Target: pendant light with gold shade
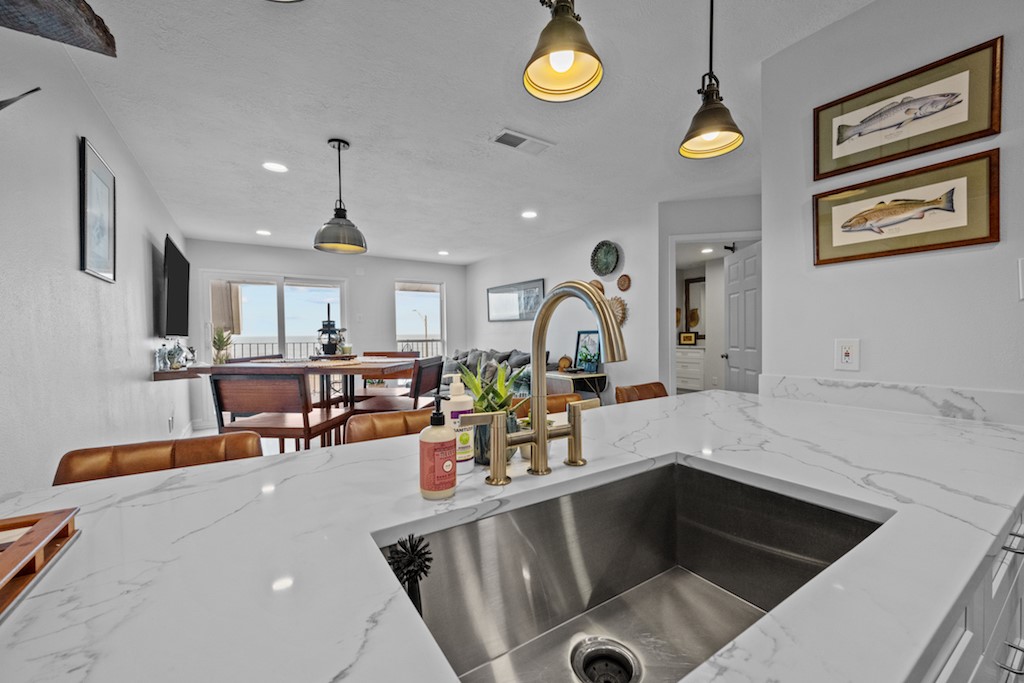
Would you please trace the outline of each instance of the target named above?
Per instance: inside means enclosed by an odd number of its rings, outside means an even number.
[[[591,45],[580,23],[580,16],[574,13],[574,0],[540,0],[540,4],[551,9],[552,19],[542,31],[535,49],[524,71],[523,80],[526,90],[536,98],[551,102],[563,102],[578,99],[593,91],[601,82],[603,75],[602,62]]]
[[[346,140],[332,138],[328,141],[330,146],[337,150],[339,197],[336,203],[334,217],[324,224],[316,234],[313,245],[315,249],[328,252],[348,254],[361,254],[367,252],[367,245],[364,237],[357,227],[347,218],[347,211],[342,200],[341,171],[341,151],[349,149],[350,145]]]
[[[722,102],[719,90],[719,81],[712,69],[714,0],[710,0],[709,43],[709,70],[702,78],[702,85],[698,92],[702,96],[703,102],[700,108],[693,118],[691,124],[679,149],[679,154],[685,157],[700,159],[721,156],[739,147],[743,141],[743,135],[728,109]]]

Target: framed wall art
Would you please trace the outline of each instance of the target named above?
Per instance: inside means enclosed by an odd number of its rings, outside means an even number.
[[[998,133],[1000,129],[1001,94],[1002,36],[816,108],[814,112],[814,180],[821,179]]]
[[[693,332],[680,332],[678,335],[678,345],[684,345],[693,346],[697,344],[697,334]]]
[[[815,254],[815,265],[826,264],[999,241],[999,149],[985,152],[815,195],[813,199]]]
[[[487,289],[488,320],[492,322],[499,321],[510,321],[533,320],[544,298],[544,279],[538,279],[529,281],[489,288]]]
[[[80,142],[80,268],[87,273],[111,283],[115,282],[116,270],[116,199],[115,176],[89,142],[83,137]]]
[[[577,336],[576,348],[574,358],[574,367],[583,368],[586,363],[599,363],[600,353],[600,334],[598,330],[586,330],[584,331],[578,331]]]

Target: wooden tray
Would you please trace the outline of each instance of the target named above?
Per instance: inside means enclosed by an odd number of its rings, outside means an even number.
[[[9,518],[0,519],[0,536],[18,536],[12,541],[0,542],[0,621],[4,618],[19,599],[60,553],[78,534],[74,520],[80,508],[70,508]]]

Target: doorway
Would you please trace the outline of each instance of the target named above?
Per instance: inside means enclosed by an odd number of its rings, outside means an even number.
[[[669,236],[669,253],[663,255],[663,268],[670,273],[671,289],[668,309],[661,312],[662,322],[659,327],[664,334],[671,334],[671,344],[660,347],[668,352],[663,367],[663,380],[670,392],[683,393],[716,389],[757,392],[757,377],[760,371],[760,295],[750,296],[749,280],[739,286],[748,288],[743,295],[726,296],[729,289],[736,290],[735,275],[752,267],[750,257],[743,256],[737,269],[735,253],[748,254],[757,244],[757,272],[759,278],[760,231]],[[750,367],[757,367],[753,373],[737,367],[736,359]]]

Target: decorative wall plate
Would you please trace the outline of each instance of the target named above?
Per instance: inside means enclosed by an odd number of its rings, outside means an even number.
[[[628,307],[625,301],[620,296],[614,296],[608,299],[608,302],[614,314],[619,325],[622,326],[628,318]]]
[[[604,239],[596,245],[591,256],[591,266],[594,273],[600,276],[604,276],[613,272],[617,265],[620,255],[618,247],[613,243]]]
[[[603,294],[605,293],[604,285],[600,280],[595,279],[588,282],[597,289]]]
[[[619,290],[624,292],[630,289],[631,283],[631,277],[627,274],[621,274],[617,280],[617,286]]]

